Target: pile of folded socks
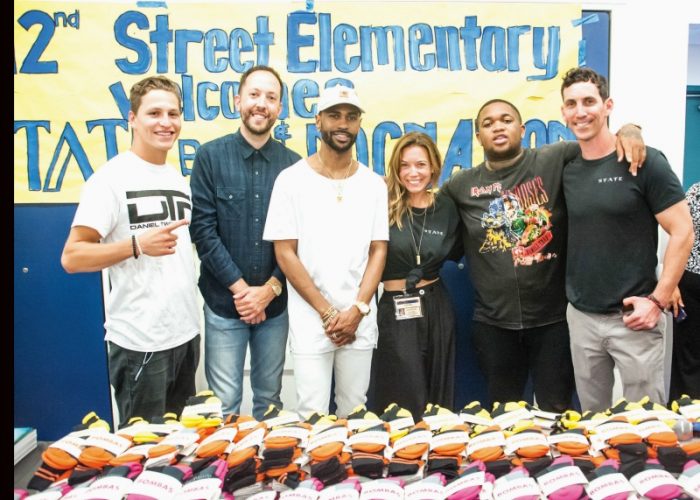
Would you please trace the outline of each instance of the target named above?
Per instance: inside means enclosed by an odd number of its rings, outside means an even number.
[[[700,402],[684,396],[666,406],[644,399],[635,402],[621,399],[605,412],[548,414],[524,402],[495,403],[490,411],[474,400],[458,412],[430,403],[418,417],[393,402],[378,415],[361,404],[346,419],[316,413],[304,417],[271,405],[260,422],[249,415],[221,414],[221,401],[209,390],[191,397],[181,415],[170,414],[131,419],[125,427],[110,433],[109,424],[91,412],[65,437],[51,444],[42,455],[42,463],[25,489],[15,489],[14,498],[31,498],[30,491],[45,492],[53,499],[69,494],[87,498],[101,498],[108,489],[130,500],[144,500],[196,493],[204,498],[248,498],[268,491],[266,498],[283,497],[297,489],[304,498],[316,498],[322,491],[371,499],[374,491],[398,491],[413,499],[426,495],[452,500],[486,498],[576,500],[591,497],[621,500],[632,494],[654,500],[700,497],[700,439],[693,435]],[[614,493],[606,493],[612,483]]]

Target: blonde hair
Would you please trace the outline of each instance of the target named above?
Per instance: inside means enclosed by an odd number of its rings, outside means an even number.
[[[399,176],[401,165],[401,155],[406,148],[413,146],[423,147],[427,152],[431,170],[431,182],[428,189],[429,201],[428,207],[433,207],[435,194],[442,167],[442,159],[437,146],[430,136],[421,132],[409,132],[401,137],[393,149],[386,172],[386,176],[388,188],[389,211],[389,224],[402,229],[402,218],[407,212],[409,217],[413,217],[409,203],[409,193],[400,181]]]

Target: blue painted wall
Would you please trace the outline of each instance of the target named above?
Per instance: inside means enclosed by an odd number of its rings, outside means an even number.
[[[90,411],[96,411],[100,417],[111,422],[111,406],[104,340],[101,273],[67,274],[60,265],[60,256],[77,205],[14,205],[14,426],[31,426],[38,430],[38,440],[55,440],[66,434]]]

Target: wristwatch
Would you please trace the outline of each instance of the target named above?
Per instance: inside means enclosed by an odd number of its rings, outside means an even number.
[[[282,288],[277,282],[272,280],[267,280],[266,284],[270,285],[275,295],[278,297],[282,294]]]
[[[354,304],[358,309],[363,316],[367,316],[370,312],[370,308],[368,304],[361,301],[356,301]]]

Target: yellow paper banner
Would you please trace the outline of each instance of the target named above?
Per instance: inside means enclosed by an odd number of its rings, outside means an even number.
[[[278,69],[284,79],[284,110],[272,134],[303,156],[316,152],[317,138],[313,120],[320,89],[339,80],[356,87],[366,111],[356,149],[357,158],[381,174],[395,140],[405,131],[422,130],[435,138],[445,158],[445,177],[455,168],[469,168],[484,158],[473,133],[473,120],[480,105],[491,98],[509,99],[521,109],[531,143],[545,143],[565,133],[559,114],[560,75],[576,64],[581,30],[571,22],[581,16],[580,5],[442,2],[369,2],[211,3],[170,3],[155,1],[128,3],[19,1],[15,1],[14,144],[14,194],[16,203],[56,203],[77,202],[84,181],[109,158],[129,148],[130,138],[126,121],[130,85],[146,76],[159,73],[174,79],[183,89],[184,122],[180,138],[167,159],[185,175],[189,175],[198,145],[239,128],[239,117],[233,100],[241,73],[253,64],[266,64]]]

